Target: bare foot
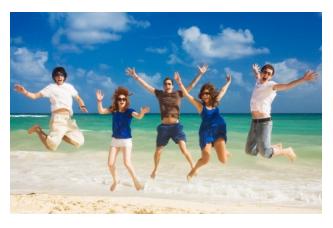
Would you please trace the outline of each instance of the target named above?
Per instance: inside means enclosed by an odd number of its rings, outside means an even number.
[[[156,171],[153,171],[150,176],[152,179],[155,179],[156,175]]]
[[[115,191],[117,184],[121,183],[118,181],[114,181],[116,182],[113,182],[110,188],[110,191],[113,191],[111,192]]]
[[[140,182],[136,181],[135,180],[134,184],[137,191],[143,190],[144,187]]]
[[[292,162],[295,161],[296,157],[297,157],[295,153],[294,154],[294,150],[290,147],[289,147],[285,149],[287,151],[286,155],[288,159]]]
[[[197,176],[197,172],[196,171],[195,172],[193,168],[188,174],[187,177],[187,181],[190,182],[192,180],[193,176]]]
[[[282,143],[278,143],[274,145],[272,145],[273,148],[279,151],[281,151],[283,148]]]
[[[28,134],[31,134],[36,132],[41,131],[41,130],[40,126],[36,124],[37,125],[33,125],[29,130],[28,128]]]

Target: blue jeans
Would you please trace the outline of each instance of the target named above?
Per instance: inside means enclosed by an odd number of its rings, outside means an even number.
[[[246,146],[245,150],[247,154],[255,156],[259,153],[263,156],[267,158],[271,158],[273,154],[273,149],[271,145],[271,139],[272,125],[272,120],[267,121],[263,122],[256,122],[254,119],[251,124],[251,128],[248,134]]]

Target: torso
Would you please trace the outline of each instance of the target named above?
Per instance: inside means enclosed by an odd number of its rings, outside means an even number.
[[[163,91],[159,90],[156,90],[155,94],[159,101],[161,116],[161,120],[163,124],[174,124],[179,122],[180,104],[181,99],[182,97],[180,91],[176,91],[171,93],[167,93]]]
[[[65,108],[62,108],[55,110],[51,113],[58,114],[70,114],[70,110],[69,110]]]
[[[251,112],[252,118],[253,119],[259,119],[266,118],[270,117],[270,114],[264,113],[257,111],[253,111]]]

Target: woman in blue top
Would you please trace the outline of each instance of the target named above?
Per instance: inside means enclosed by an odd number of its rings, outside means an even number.
[[[122,151],[124,164],[128,171],[133,181],[134,185],[137,190],[143,189],[143,187],[139,181],[136,175],[131,161],[132,145],[132,138],[130,125],[133,116],[137,119],[142,119],[145,114],[149,112],[149,107],[142,107],[140,113],[135,112],[135,109],[129,108],[130,102],[129,97],[129,93],[127,89],[123,87],[118,87],[114,93],[112,97],[112,105],[108,108],[103,108],[102,101],[104,97],[103,93],[99,90],[96,91],[96,95],[98,107],[99,114],[112,114],[112,138],[110,147],[109,151],[108,166],[111,174],[113,178],[113,182],[110,188],[111,192],[115,190],[118,183],[115,162],[119,151]]]
[[[222,98],[226,92],[231,82],[231,75],[228,74],[226,78],[226,84],[218,92],[215,88],[213,84],[207,83],[203,85],[200,91],[199,96],[200,100],[196,99],[190,95],[182,83],[179,73],[175,72],[174,78],[177,82],[183,93],[188,99],[196,108],[202,119],[199,132],[200,143],[201,151],[202,151],[201,158],[199,159],[194,167],[187,176],[187,179],[190,180],[193,176],[197,174],[197,170],[202,166],[208,163],[210,156],[210,152],[212,147],[214,147],[217,154],[218,158],[223,164],[226,163],[229,154],[226,148],[227,135],[226,124],[222,116],[220,115],[218,107],[219,102]]]

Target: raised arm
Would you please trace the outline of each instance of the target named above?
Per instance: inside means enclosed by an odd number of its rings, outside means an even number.
[[[150,85],[140,77],[137,74],[135,70],[135,68],[127,68],[126,70],[126,74],[130,76],[140,83],[147,91],[153,94],[154,94],[155,90],[155,88]]]
[[[208,69],[208,65],[206,64],[202,66],[200,66],[202,67],[198,66],[198,72],[197,74],[188,87],[186,88],[189,93],[195,86],[201,78],[206,72]]]
[[[15,84],[14,86],[15,90],[16,91],[31,99],[37,99],[42,97],[42,94],[40,92],[36,93],[32,93],[26,90],[23,86],[19,84]]]
[[[174,74],[174,78],[177,83],[179,87],[182,91],[185,97],[189,100],[192,105],[194,105],[198,112],[201,113],[203,108],[201,103],[188,93],[187,89],[186,89],[181,80],[181,78],[178,72],[175,72]]]
[[[253,74],[254,74],[256,79],[260,79],[261,75],[260,77],[260,68],[258,64],[253,64],[252,67]]]
[[[227,74],[226,78],[226,82],[224,86],[221,88],[217,97],[217,101],[220,101],[223,97],[227,91],[229,86],[231,82],[231,75],[229,74]]]
[[[88,111],[85,105],[83,100],[82,99],[78,94],[75,98],[77,102],[79,105],[81,111],[87,113]]]
[[[302,77],[296,80],[290,82],[286,84],[277,84],[273,86],[273,90],[279,91],[288,90],[293,88],[303,83],[314,80],[317,78],[317,73],[313,71],[307,71]]]
[[[101,114],[109,114],[111,113],[109,109],[103,108],[102,101],[104,97],[104,94],[100,91],[102,90],[97,90],[96,92],[96,96],[98,109],[98,113]]]
[[[151,110],[150,109],[149,107],[142,107],[140,111],[140,113],[134,112],[132,112],[132,116],[136,118],[137,119],[142,119],[146,113],[147,113]]]

